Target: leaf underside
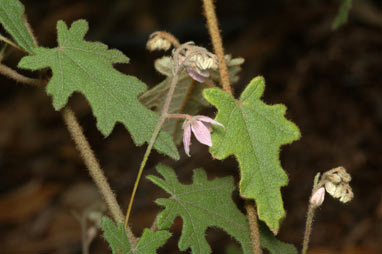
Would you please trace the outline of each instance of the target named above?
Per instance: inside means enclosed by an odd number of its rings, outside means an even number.
[[[212,227],[217,227],[223,230],[235,239],[241,244],[244,253],[252,253],[249,227],[247,219],[245,215],[241,213],[232,199],[232,192],[235,188],[232,177],[219,178],[209,181],[204,170],[200,169],[195,169],[193,177],[193,183],[189,185],[185,185],[180,183],[172,169],[164,165],[158,165],[157,170],[164,177],[148,176],[150,180],[171,195],[171,197],[157,199],[156,203],[166,208],[157,216],[157,224],[159,229],[168,230],[178,215],[183,219],[183,226],[181,236],[177,245],[182,252],[190,248],[193,254],[206,254],[211,253],[210,247],[205,238],[207,228]],[[275,250],[285,249],[286,253],[294,254],[298,252],[289,252],[294,249],[293,245],[283,243],[277,240],[265,225],[261,225],[261,232],[260,240],[263,247],[267,249],[273,254],[280,254],[283,252],[275,252]]]
[[[112,254],[153,254],[157,253],[156,250],[160,247],[171,237],[171,233],[165,230],[161,230],[154,232],[148,229],[145,229],[137,244],[135,249],[132,250],[125,231],[123,223],[118,224],[117,228],[115,224],[109,217],[104,216],[102,220],[101,226],[104,233],[104,237],[107,241],[112,250]]]
[[[286,107],[280,104],[271,106],[267,105],[260,100],[264,90],[264,80],[261,76],[253,79],[240,96],[240,100],[235,100],[232,96],[220,89],[215,88],[211,89],[205,89],[203,93],[205,99],[218,109],[218,113],[215,120],[223,124],[225,129],[215,126],[212,135],[213,146],[209,149],[213,156],[221,160],[232,154],[237,158],[241,172],[240,189],[240,193],[242,197],[255,200],[257,206],[259,218],[265,222],[273,231],[278,232],[280,221],[285,215],[280,189],[287,184],[287,176],[280,164],[279,157],[279,150],[281,145],[290,143],[296,140],[300,137],[299,129],[291,122],[284,118]]]
[[[16,0],[0,0],[0,24],[2,24],[5,29],[12,37],[20,47],[24,49],[29,53],[33,53],[35,46],[33,40],[26,27],[23,21],[24,7],[20,1]]]
[[[206,85],[193,80],[186,72],[182,72],[179,76],[178,81],[169,109],[170,114],[180,113],[184,114],[195,115],[199,113],[202,109],[210,106],[202,96],[202,91],[206,86]],[[173,63],[170,57],[166,56],[155,61],[155,69],[167,77],[162,82],[142,94],[139,98],[142,104],[149,108],[154,110],[159,113],[162,108],[171,83],[172,74],[171,67]],[[181,144],[183,132],[182,127],[182,120],[178,119],[167,119],[163,127],[174,139],[175,144]],[[234,58],[232,59],[230,55],[226,55],[225,58],[227,62],[231,84],[236,83],[239,79],[237,75],[241,70],[241,65],[244,61],[244,58]],[[211,80],[215,82],[220,82],[219,74],[215,71],[211,71]]]
[[[58,110],[64,107],[73,92],[80,92],[86,97],[90,104],[97,121],[97,127],[106,137],[110,134],[116,122],[122,122],[127,128],[137,146],[149,141],[159,119],[158,115],[144,107],[136,97],[146,89],[145,84],[133,76],[124,75],[112,67],[114,63],[127,63],[129,59],[120,51],[113,49],[109,49],[103,43],[86,41],[82,39],[88,30],[88,23],[84,20],[79,20],[72,23],[69,29],[63,21],[57,22],[58,47],[50,49],[41,47],[34,49],[35,55],[23,57],[19,63],[19,67],[32,70],[36,70],[48,67],[52,69],[53,75],[46,89],[48,94],[52,95],[54,108]],[[168,133],[161,131],[154,145],[156,150],[178,160],[179,156],[177,149]]]

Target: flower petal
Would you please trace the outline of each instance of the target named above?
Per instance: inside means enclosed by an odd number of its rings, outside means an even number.
[[[184,127],[183,140],[184,148],[186,155],[190,157],[190,151],[191,135],[191,128],[190,124],[186,124]]]
[[[208,129],[202,122],[198,121],[194,121],[191,123],[191,127],[192,131],[199,142],[208,146],[212,146],[212,144],[210,132]]]
[[[201,71],[196,67],[186,67],[186,71],[192,79],[193,79],[201,83],[205,82],[205,79],[210,76],[208,71]]]
[[[221,126],[224,128],[224,125],[219,122],[212,119],[212,118],[205,116],[199,115],[195,117],[196,120],[204,122],[210,123]]]

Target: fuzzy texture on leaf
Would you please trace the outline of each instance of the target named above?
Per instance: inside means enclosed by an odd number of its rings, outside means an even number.
[[[2,24],[5,29],[12,37],[20,47],[24,49],[29,53],[33,53],[35,46],[32,38],[23,22],[22,17],[25,9],[23,5],[20,1],[16,0],[0,0],[0,24]]]
[[[257,207],[259,218],[265,222],[273,231],[278,232],[280,221],[285,215],[280,189],[281,187],[286,185],[288,180],[287,176],[280,164],[279,157],[279,150],[281,145],[290,143],[296,140],[300,137],[300,132],[296,125],[284,118],[286,107],[282,104],[269,106],[263,103],[260,99],[263,94],[265,85],[263,77],[255,77],[242,93],[239,100],[235,100],[231,95],[218,88],[209,89],[205,89],[203,93],[204,97],[208,101],[218,109],[218,113],[215,120],[224,125],[225,129],[214,126],[215,130],[212,134],[212,138],[213,146],[209,149],[213,156],[221,160],[232,154],[237,158],[241,172],[240,189],[240,193],[242,197],[255,200]]]
[[[204,236],[208,227],[218,227],[226,232],[238,241],[241,245],[244,253],[252,253],[249,226],[247,218],[237,207],[232,198],[232,192],[235,188],[232,177],[219,178],[209,181],[204,170],[200,169],[195,169],[193,177],[193,184],[187,185],[181,184],[178,180],[173,170],[165,165],[158,165],[157,169],[164,179],[154,176],[147,176],[151,181],[170,194],[171,198],[165,198],[157,199],[156,203],[166,207],[157,217],[158,229],[169,229],[177,216],[181,216],[183,223],[182,233],[178,245],[180,250],[184,251],[191,247],[193,254],[207,254],[212,252]],[[264,235],[260,236],[261,245],[267,249],[273,254],[278,254],[283,252],[274,252],[275,248],[279,250],[285,248],[285,253],[292,254],[297,254],[297,252],[289,252],[294,249],[293,245],[283,243],[277,240],[264,224],[260,230]]]
[[[113,68],[113,63],[127,63],[129,59],[120,51],[113,49],[108,49],[106,45],[98,42],[86,42],[83,37],[88,30],[88,23],[84,20],[79,20],[72,23],[70,30],[62,20],[57,23],[58,41],[58,47],[51,49],[40,47],[35,49],[35,55],[23,57],[19,63],[19,67],[32,70],[36,70],[48,67],[52,69],[53,75],[46,89],[48,94],[52,95],[54,108],[58,110],[64,107],[73,92],[80,92],[87,98],[97,119],[97,128],[107,137],[117,122],[123,123],[129,131],[136,145],[140,145],[149,141],[159,119],[158,115],[144,107],[136,97],[146,89],[145,84],[136,78],[119,72]],[[178,160],[179,156],[177,149],[168,133],[161,131],[154,145],[156,150]]]
[[[332,29],[337,29],[341,26],[345,24],[347,22],[349,13],[352,7],[352,0],[342,0],[342,2],[339,8],[338,13],[335,18],[332,24]]]
[[[210,106],[210,104],[206,102],[202,96],[202,90],[207,86],[193,80],[186,72],[182,72],[179,76],[178,82],[169,109],[169,114],[178,113],[193,115],[198,114],[202,109]],[[173,62],[171,58],[166,56],[155,61],[155,69],[162,74],[166,76],[166,79],[141,95],[138,99],[148,108],[153,109],[158,113],[162,108],[169,89],[172,75],[172,69]],[[173,137],[176,144],[180,144],[182,140],[182,133],[183,135],[182,125],[183,121],[179,119],[167,119],[163,126],[163,129],[170,133]],[[243,58],[234,58],[232,59],[230,55],[226,55],[225,58],[227,62],[231,84],[236,83],[239,79],[237,75],[241,70],[241,64],[243,64],[244,60]],[[210,72],[212,81],[220,82],[220,77],[218,71],[211,70]]]
[[[154,232],[148,229],[145,229],[137,244],[135,249],[132,249],[127,237],[123,224],[121,222],[117,228],[115,224],[109,217],[103,216],[101,226],[104,233],[104,237],[107,241],[112,250],[112,254],[153,254],[157,253],[156,251],[159,247],[163,246],[166,241],[171,237],[171,233],[165,230],[161,230]]]

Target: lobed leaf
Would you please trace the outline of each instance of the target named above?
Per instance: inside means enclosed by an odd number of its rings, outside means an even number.
[[[87,98],[97,119],[97,128],[107,137],[117,122],[123,123],[129,131],[136,145],[140,145],[149,141],[159,119],[158,115],[144,107],[136,97],[146,89],[145,84],[133,76],[124,75],[112,67],[114,63],[126,63],[130,60],[120,51],[113,49],[108,49],[106,45],[98,42],[87,42],[83,38],[88,30],[88,23],[84,20],[79,20],[72,23],[69,29],[63,21],[57,22],[58,47],[50,49],[41,47],[35,49],[35,55],[23,57],[19,63],[19,67],[32,70],[36,70],[48,67],[52,69],[53,75],[46,88],[47,93],[53,96],[53,105],[56,110],[63,108],[67,103],[69,98],[73,92],[80,92]],[[156,150],[178,160],[179,156],[177,149],[168,133],[161,131],[154,145]]]
[[[279,159],[279,150],[281,145],[290,143],[296,140],[300,137],[299,129],[291,122],[285,119],[284,116],[286,109],[285,105],[267,105],[260,100],[264,90],[264,80],[261,76],[252,80],[241,95],[240,100],[236,100],[229,94],[218,88],[209,89],[205,89],[203,94],[206,100],[218,109],[218,113],[215,120],[223,124],[225,129],[214,126],[215,130],[212,133],[212,138],[213,146],[209,149],[213,156],[221,160],[232,154],[237,158],[241,172],[240,189],[240,193],[242,197],[256,200],[259,218],[264,221],[273,231],[278,232],[280,221],[285,215],[280,189],[287,184],[287,176],[281,167]]]
[[[177,216],[181,216],[183,223],[182,233],[178,245],[180,250],[184,251],[191,247],[193,254],[198,253],[207,254],[212,252],[205,238],[205,234],[208,227],[217,227],[222,229],[238,241],[241,245],[243,253],[252,253],[249,227],[247,219],[236,206],[232,199],[232,191],[235,189],[232,177],[228,177],[220,178],[208,181],[205,171],[201,169],[195,169],[193,177],[193,184],[187,185],[179,183],[174,171],[170,168],[164,165],[158,165],[157,170],[164,177],[148,176],[151,181],[170,194],[171,198],[165,198],[157,199],[156,203],[166,207],[157,217],[157,224],[159,229],[169,229]],[[288,252],[294,248],[292,245],[283,243],[277,240],[265,225],[260,228],[261,232],[260,239],[262,246],[269,250],[272,254],[280,254],[284,252],[275,252],[285,249],[287,254],[297,254],[297,252]]]
[[[34,42],[25,25],[23,21],[24,7],[20,1],[16,0],[0,0],[0,22],[8,33],[9,33],[19,46],[26,50],[28,53],[32,54],[34,50],[35,46]]]
[[[157,249],[163,245],[171,236],[170,232],[163,230],[153,232],[149,229],[145,229],[135,248],[136,249],[132,249],[127,237],[124,227],[122,223],[118,224],[118,228],[110,218],[104,216],[102,220],[101,226],[104,232],[104,237],[109,244],[112,250],[112,254],[155,254]]]

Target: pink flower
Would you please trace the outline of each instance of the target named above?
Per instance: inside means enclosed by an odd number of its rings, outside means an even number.
[[[211,124],[222,126],[224,129],[224,125],[208,117],[204,116],[195,116],[190,119],[191,120],[186,120],[183,125],[184,132],[183,141],[185,153],[189,156],[191,140],[191,131],[193,132],[196,138],[199,142],[208,146],[212,146],[212,142],[210,132],[212,131]]]
[[[202,70],[198,68],[194,67],[186,67],[185,69],[187,73],[188,73],[191,78],[201,83],[204,83],[206,78],[208,78],[210,74],[209,71],[205,70]]]
[[[317,207],[321,205],[323,203],[325,195],[325,189],[326,188],[322,187],[315,191],[311,197],[310,202],[313,206]]]

